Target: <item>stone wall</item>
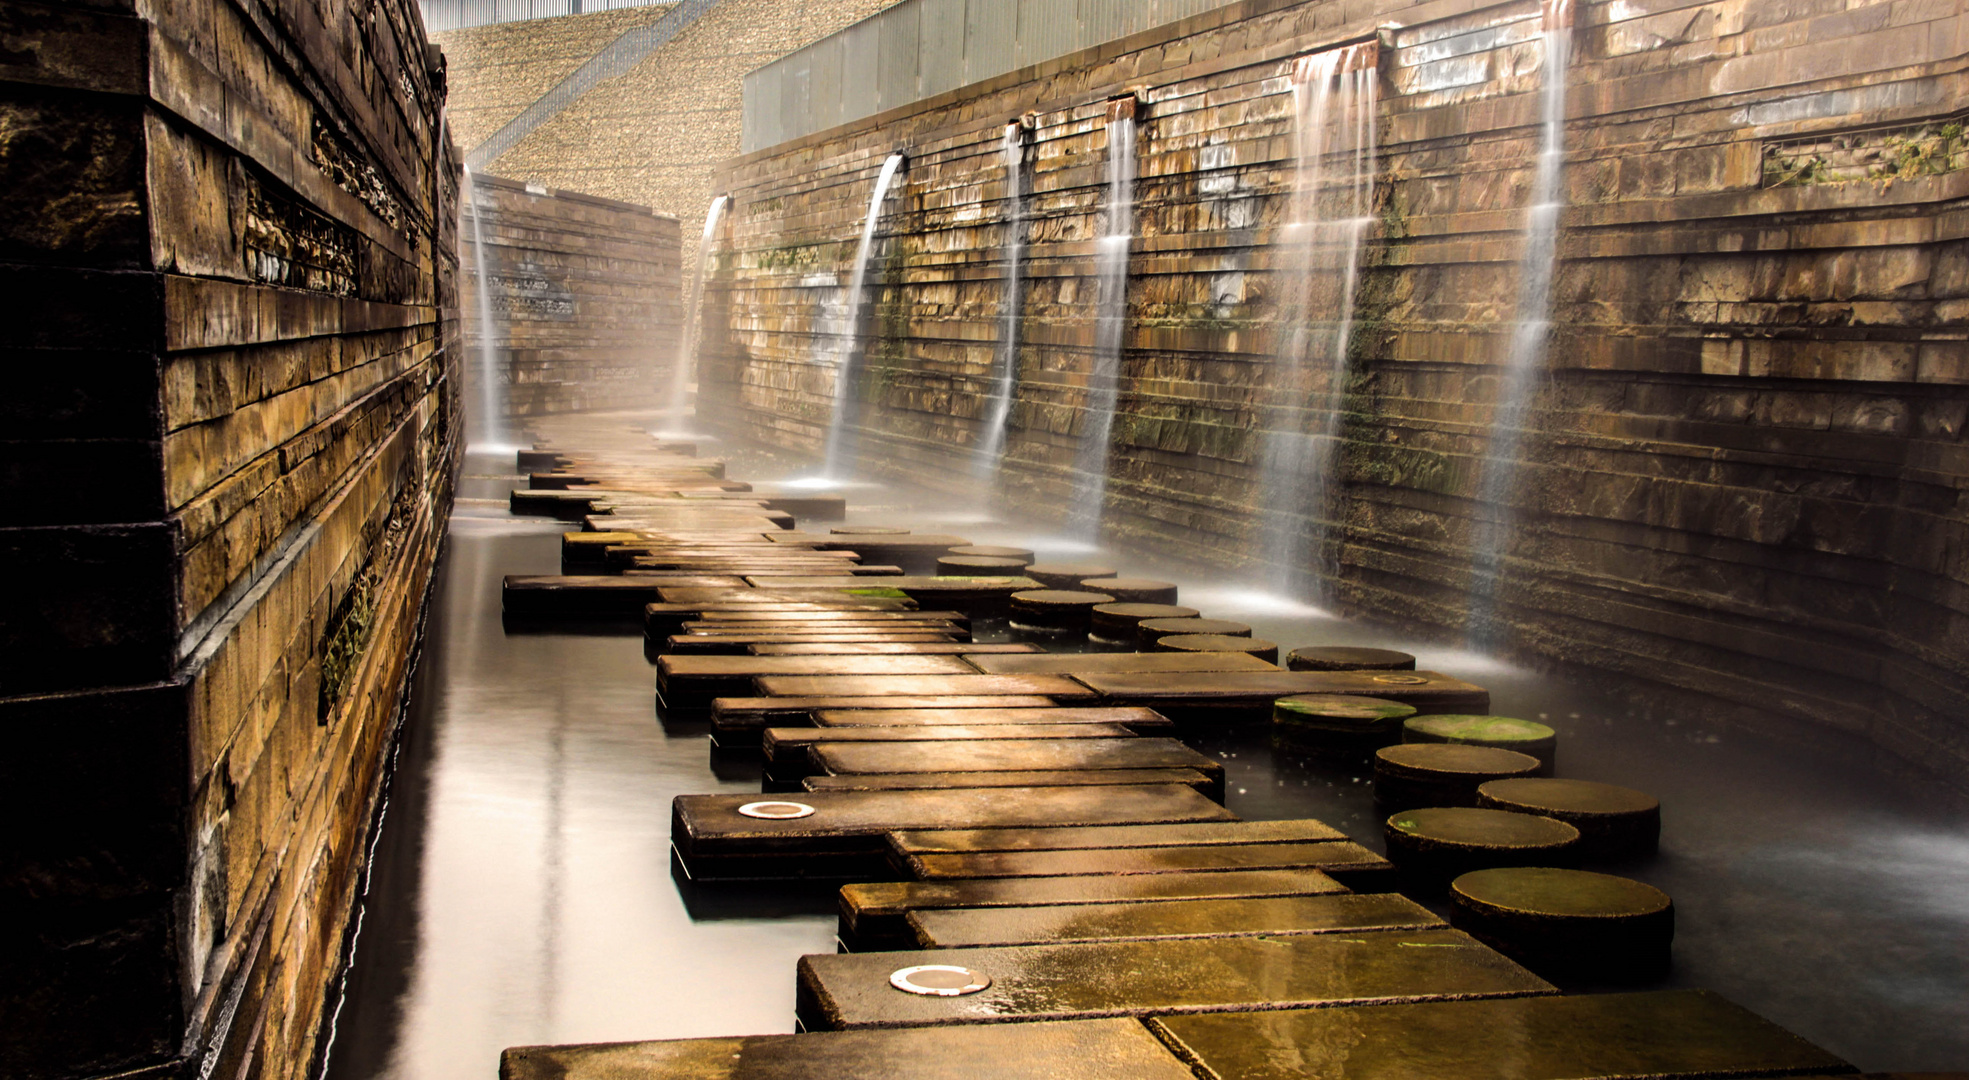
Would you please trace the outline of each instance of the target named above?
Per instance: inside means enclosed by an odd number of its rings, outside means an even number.
[[[1510,650],[1614,669],[1694,692],[1749,721],[1781,712],[1863,735],[1885,753],[1958,778],[1969,776],[1969,647],[1963,429],[1969,415],[1969,256],[1960,219],[1969,184],[1961,140],[1969,19],[1951,2],[1810,3],[1581,3],[1573,44],[1553,344],[1524,425],[1524,464],[1502,510],[1514,521],[1497,612]],[[1086,413],[1095,259],[1106,155],[1105,98],[1140,93],[1139,176],[1121,396],[1109,448],[1105,534],[1257,575],[1265,390],[1276,380],[1277,237],[1293,172],[1288,65],[1311,51],[1379,36],[1379,175],[1347,373],[1339,501],[1305,515],[1332,519],[1338,600],[1350,611],[1457,635],[1467,621],[1483,459],[1515,315],[1544,75],[1539,5],[1523,0],[1250,1],[733,160],[718,181],[736,200],[708,296],[699,408],[769,442],[814,449],[823,440],[835,385],[824,319],[836,317],[873,176],[889,151],[909,151],[907,182],[884,216],[867,328],[875,335],[854,391],[864,463],[920,478],[965,476],[990,380],[1003,278],[1006,121],[1034,113],[1016,400],[998,497],[1045,518],[1065,505]]]
[[[11,827],[0,845],[0,1073],[14,1078],[308,1075],[359,880],[365,843],[450,499],[459,426],[454,338],[455,163],[435,137],[445,84],[412,0],[376,0],[353,9],[276,0],[86,0],[44,4],[0,0],[0,184],[0,268],[11,314],[0,326],[8,389],[0,397],[0,545],[10,577],[0,608],[0,722],[11,737],[0,784]]]
[[[676,354],[680,307],[678,219],[637,206],[474,174],[462,226],[461,262],[468,400],[478,404],[483,367],[476,244],[483,233],[493,352],[505,415],[512,418],[594,409],[652,408],[663,401]]]

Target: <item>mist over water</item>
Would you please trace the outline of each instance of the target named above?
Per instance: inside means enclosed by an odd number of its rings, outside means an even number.
[[[479,185],[469,166],[463,166],[464,192],[460,200],[461,220],[469,206],[472,226],[479,345],[478,358],[480,390],[476,424],[468,424],[468,442],[489,448],[510,446],[512,440],[506,421],[504,382],[501,376],[491,303],[482,217],[483,203]]]
[[[1107,191],[1103,234],[1096,241],[1096,306],[1095,339],[1087,392],[1086,421],[1075,459],[1075,484],[1067,529],[1074,537],[1091,542],[1099,537],[1108,471],[1108,449],[1117,397],[1127,318],[1128,263],[1133,232],[1133,191],[1136,163],[1136,126],[1132,98],[1110,102],[1108,122]]]
[[[689,431],[690,396],[702,334],[702,310],[704,285],[712,255],[712,247],[729,202],[729,196],[719,195],[709,205],[701,237],[695,271],[685,302],[683,318],[684,324],[680,331],[666,410],[670,425],[678,431]]]
[[[983,429],[977,445],[973,467],[975,477],[995,483],[1006,439],[1006,430],[1017,381],[1017,359],[1021,296],[1021,264],[1024,246],[1024,127],[1016,121],[1005,126],[1001,149],[1006,177],[1005,216],[1006,242],[1004,247],[1005,277],[998,345],[994,360],[993,392],[987,403]]]
[[[867,344],[862,333],[862,319],[865,302],[864,293],[876,230],[884,201],[893,182],[906,160],[902,153],[894,153],[885,160],[871,195],[846,294],[844,318],[836,336],[834,401],[825,449],[824,476],[840,481],[853,467],[853,450],[847,446],[847,414],[853,394],[858,363],[865,353]]]

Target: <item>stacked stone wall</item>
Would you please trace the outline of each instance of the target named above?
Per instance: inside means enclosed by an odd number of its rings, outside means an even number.
[[[778,445],[818,448],[833,404],[836,342],[829,337],[875,173],[891,150],[909,153],[908,177],[881,222],[866,364],[852,394],[865,465],[919,478],[967,475],[991,383],[1005,251],[1004,123],[1033,113],[1017,390],[998,497],[1038,516],[1059,516],[1073,486],[1094,336],[1092,276],[1105,182],[1107,97],[1139,93],[1139,164],[1121,397],[1110,446],[1106,534],[1257,576],[1266,395],[1277,380],[1278,236],[1293,175],[1289,65],[1307,52],[1380,36],[1379,177],[1348,366],[1340,491],[1331,519],[1339,598],[1350,611],[1455,635],[1468,619],[1481,474],[1517,304],[1546,60],[1538,4],[1484,0],[1250,1],[733,160],[718,183],[735,198],[708,295],[700,409]],[[1620,670],[1697,693],[1746,720],[1786,713],[1866,736],[1887,756],[1969,778],[1969,637],[1962,428],[1969,414],[1969,252],[1960,222],[1969,186],[1960,145],[1969,23],[1956,5],[1902,1],[1850,5],[1668,2],[1579,4],[1566,121],[1565,193],[1551,344],[1526,428],[1498,613],[1513,651]]]
[[[12,580],[0,605],[0,722],[14,738],[0,780],[13,828],[1,846],[0,1073],[15,1078],[308,1076],[341,959],[370,826],[450,499],[459,436],[455,285],[456,162],[438,135],[445,76],[412,0],[378,0],[351,8],[266,0],[4,2],[0,14],[9,46],[0,62],[0,273],[12,304],[0,333],[8,380],[0,439],[0,545]]]
[[[502,383],[500,398],[509,419],[596,409],[649,408],[664,401],[680,328],[679,226],[676,217],[654,214],[647,208],[566,192],[551,191],[493,177],[475,177],[463,228],[462,266],[469,393],[475,403],[483,370],[476,245],[483,234],[495,373]]]

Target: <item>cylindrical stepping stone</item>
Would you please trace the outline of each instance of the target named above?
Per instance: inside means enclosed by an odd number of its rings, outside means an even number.
[[[1545,977],[1599,981],[1640,981],[1656,979],[1668,970],[1674,929],[1673,903],[1667,894],[1644,883],[1621,877],[1564,868],[1517,867],[1479,870],[1453,880],[1451,923]]]
[[[1216,634],[1243,637],[1249,637],[1253,631],[1249,625],[1228,620],[1191,618],[1158,618],[1142,621],[1137,627],[1137,640],[1145,650],[1153,650],[1156,641],[1165,636],[1196,634]]]
[[[1012,593],[1010,599],[1012,625],[1019,627],[1061,632],[1084,631],[1089,627],[1093,607],[1114,602],[1113,596],[1094,592],[1046,589]]]
[[[965,555],[946,555],[938,558],[936,564],[938,576],[1021,576],[1026,564],[1016,559]]]
[[[1362,754],[1400,741],[1400,723],[1417,711],[1411,706],[1389,700],[1349,695],[1300,694],[1277,699],[1273,708],[1273,732],[1276,743],[1283,748],[1325,753]]]
[[[1196,609],[1167,604],[1119,602],[1096,606],[1091,615],[1091,631],[1094,635],[1113,641],[1132,643],[1137,640],[1137,628],[1142,622],[1152,620],[1185,620],[1193,618],[1198,614]]]
[[[1215,634],[1186,634],[1165,636],[1156,640],[1155,651],[1187,652],[1245,653],[1275,664],[1278,656],[1278,646],[1273,642],[1246,636]]]
[[[1012,546],[990,545],[968,545],[949,549],[949,555],[1012,559],[1017,560],[1022,566],[1031,564],[1034,560],[1033,550]]]
[[[1414,717],[1403,723],[1403,741],[1411,743],[1450,743],[1501,748],[1531,755],[1539,759],[1543,765],[1538,776],[1550,776],[1554,769],[1556,749],[1556,731],[1545,724],[1508,717],[1458,714],[1433,714]]]
[[[1288,669],[1298,671],[1380,670],[1415,670],[1416,658],[1411,654],[1387,649],[1322,646],[1311,646],[1293,649],[1288,658]]]
[[[1443,743],[1405,743],[1381,748],[1374,754],[1375,799],[1392,812],[1420,807],[1475,807],[1478,786],[1488,781],[1533,776],[1542,766],[1540,760],[1529,755],[1495,748]]]
[[[1583,859],[1620,859],[1655,854],[1660,832],[1660,804],[1654,797],[1633,789],[1591,781],[1545,778],[1528,778],[1489,781],[1478,788],[1478,806],[1546,816],[1574,825],[1581,833],[1579,852]]]
[[[1117,573],[1114,569],[1091,563],[1063,563],[1032,563],[1025,568],[1025,576],[1031,577],[1049,589],[1062,590],[1077,590],[1084,580],[1115,577]]]
[[[1386,819],[1384,830],[1387,853],[1411,888],[1438,893],[1457,877],[1473,871],[1510,866],[1551,866],[1571,863],[1580,834],[1576,828],[1556,820],[1533,815],[1464,807],[1427,807],[1399,812]]]
[[[829,531],[831,535],[909,535],[911,530],[904,528],[872,526],[832,526]]]
[[[1172,583],[1145,578],[1095,577],[1080,582],[1081,587],[1109,593],[1121,602],[1152,604],[1174,604],[1178,596],[1178,587]]]

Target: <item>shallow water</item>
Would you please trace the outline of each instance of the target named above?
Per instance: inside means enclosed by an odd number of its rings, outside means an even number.
[[[507,573],[557,573],[559,523],[513,519],[503,509],[510,461],[473,455],[447,547],[329,1070],[332,1080],[492,1078],[504,1046],[791,1031],[796,957],[833,950],[833,900],[826,891],[685,889],[668,872],[669,799],[680,793],[758,790],[747,767],[712,772],[701,725],[664,725],[654,714],[652,673],[636,633],[507,633],[499,618],[498,578]],[[1487,685],[1499,712],[1544,720],[1560,730],[1560,775],[1622,783],[1659,795],[1665,811],[1662,855],[1622,871],[1668,890],[1679,910],[1672,984],[1712,988],[1868,1069],[1959,1069],[1969,1062],[1969,828],[1897,777],[1869,766],[1870,754],[1802,730],[1743,731],[1665,707],[1635,708],[1647,695],[1619,681],[1531,672],[1195,578],[1144,558],[1118,564],[1178,581],[1184,602],[1209,616],[1239,619],[1284,647],[1342,643],[1407,648],[1431,668]],[[1379,828],[1364,770],[1273,751],[1257,728],[1198,740],[1227,764],[1230,807],[1248,818],[1320,817],[1379,849]],[[958,532],[980,543],[1019,542],[1058,558],[1086,551],[981,511],[977,500],[872,486],[849,489],[853,520]],[[780,453],[731,453],[731,476],[763,480],[812,472],[812,464]]]

